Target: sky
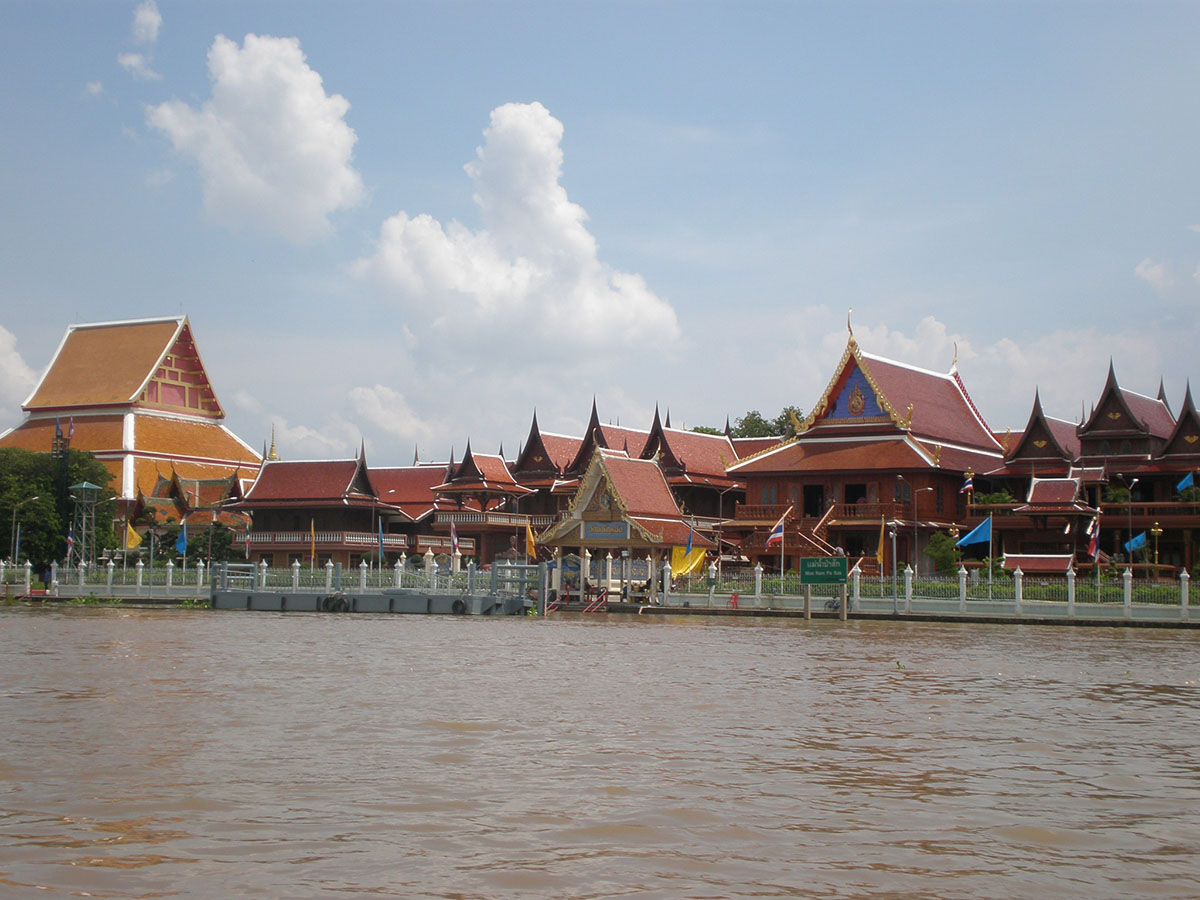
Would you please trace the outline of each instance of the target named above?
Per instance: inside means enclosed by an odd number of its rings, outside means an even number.
[[[283,459],[351,458],[363,445],[373,466],[447,459],[465,448],[515,457],[535,412],[542,430],[582,435],[594,398],[602,420],[648,429],[657,406],[677,427],[720,426],[744,413],[816,405],[846,344],[848,321],[863,350],[939,372],[957,369],[992,429],[1023,428],[1038,392],[1047,415],[1077,422],[1099,398],[1111,362],[1124,389],[1156,396],[1161,379],[1176,414],[1196,365],[1200,320],[1200,4],[1185,2],[468,2],[0,2],[0,428],[12,426],[70,324],[186,314],[230,428],[255,448],[274,439]]]

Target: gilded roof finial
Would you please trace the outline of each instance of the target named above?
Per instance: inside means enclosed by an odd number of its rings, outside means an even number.
[[[847,316],[847,329],[851,339],[853,339],[853,332],[851,322],[852,307],[848,309]]]
[[[275,428],[272,424],[271,433],[271,441],[270,448],[267,455],[267,459],[270,461],[279,461],[279,456],[276,449],[275,434]]]

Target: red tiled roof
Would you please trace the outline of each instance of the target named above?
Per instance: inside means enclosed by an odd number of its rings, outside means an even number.
[[[707,477],[725,479],[726,467],[737,461],[737,453],[730,439],[724,434],[716,435],[669,428],[664,428],[662,431],[671,452],[685,467],[689,475],[696,479]]]
[[[928,467],[928,462],[905,436],[897,434],[893,437],[880,440],[865,439],[858,441],[807,439],[802,437],[754,459],[737,465],[733,470],[738,477],[750,474],[793,471],[801,468],[806,471],[855,471],[910,469]]]
[[[1145,426],[1151,435],[1164,438],[1169,437],[1174,429],[1175,421],[1165,403],[1161,400],[1149,397],[1123,389],[1121,393],[1132,415]]]
[[[260,473],[246,497],[247,504],[275,501],[314,501],[341,500],[351,495],[351,491],[358,468],[358,460],[345,460],[317,461],[269,461],[264,464]]]
[[[631,517],[648,516],[680,519],[682,515],[660,469],[653,461],[627,458],[623,455],[602,452],[604,463],[614,490],[624,505],[626,511]]]
[[[952,374],[944,375],[863,353],[863,367],[874,380],[894,410],[903,415],[910,403],[913,408],[911,422],[911,432],[922,439],[998,451],[999,446],[962,388],[961,381]]]
[[[1020,568],[1023,574],[1065,574],[1075,561],[1072,554],[1056,555],[1039,555],[1033,554],[1013,555],[1005,554],[1003,561],[1003,568],[1010,570]]]
[[[743,459],[748,456],[765,450],[779,443],[785,439],[779,436],[771,436],[769,437],[741,438],[732,438],[732,444],[738,460]]]
[[[439,502],[432,490],[444,481],[446,467],[442,465],[426,465],[420,466],[389,468],[370,468],[371,479],[381,501],[398,507],[410,518],[416,522],[438,509],[447,507]]]
[[[550,462],[560,471],[570,464],[582,443],[582,438],[572,437],[544,432],[540,433],[543,444],[550,458]]]

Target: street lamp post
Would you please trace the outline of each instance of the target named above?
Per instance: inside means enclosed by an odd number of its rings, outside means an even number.
[[[17,512],[21,506],[39,499],[38,495],[18,502],[13,507],[12,525],[10,535],[11,539],[10,552],[10,560],[14,566],[17,562],[16,555],[18,551],[16,527],[17,529]]]
[[[1133,540],[1132,529],[1132,491],[1134,486],[1138,483],[1139,479],[1135,477],[1128,484],[1127,511],[1127,524],[1128,530],[1127,534],[1128,552],[1128,564],[1131,570],[1133,559],[1133,549],[1131,545]]]
[[[898,574],[897,570],[898,566],[897,551],[897,537],[898,525],[894,521],[889,528],[888,533],[891,539],[893,567],[892,579],[893,583],[893,615],[898,614]]]
[[[1156,520],[1150,530],[1150,532],[1154,539],[1154,577],[1156,580],[1158,576],[1159,554],[1159,539],[1164,531],[1160,526]]]

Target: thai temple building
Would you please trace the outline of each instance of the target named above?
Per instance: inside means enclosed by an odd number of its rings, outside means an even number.
[[[67,448],[91,452],[115,476],[109,488],[130,506],[140,495],[153,496],[176,478],[196,482],[254,479],[262,458],[223,425],[224,413],[202,363],[186,316],[71,326],[30,397],[24,403],[25,421],[0,436],[0,446],[45,452]]]
[[[793,568],[795,558],[845,554],[867,572],[890,571],[895,560],[925,572],[931,565],[920,553],[932,532],[949,532],[968,519],[967,498],[960,490],[966,471],[988,471],[1003,464],[1003,448],[976,409],[954,363],[945,374],[919,368],[865,353],[852,334],[828,385],[793,437],[729,465],[727,474],[745,482],[747,500],[723,527],[737,554],[771,568]],[[767,548],[765,542],[775,523],[784,521],[783,547]],[[895,532],[895,556],[887,539]]]

